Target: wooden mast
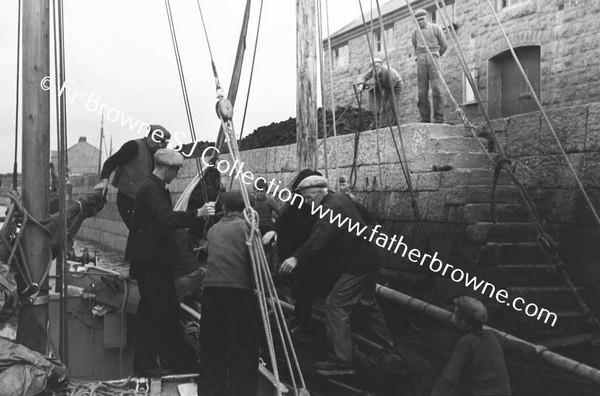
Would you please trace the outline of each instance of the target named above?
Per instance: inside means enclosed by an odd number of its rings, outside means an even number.
[[[296,125],[298,170],[309,168],[316,170],[318,165],[317,148],[317,135],[318,131],[317,118],[317,65],[316,42],[316,9],[314,0],[297,0],[297,44],[297,102]]]
[[[235,104],[236,98],[242,71],[243,62],[246,46],[247,33],[250,13],[251,0],[247,0],[241,29],[236,54],[235,62],[227,97],[233,107]],[[216,146],[219,150],[221,150],[225,141],[225,134],[222,126],[220,126],[219,132],[217,137]]]
[[[49,218],[48,198],[49,186],[49,160],[50,91],[41,89],[40,82],[50,74],[49,33],[49,0],[23,1],[23,25],[22,44],[23,52],[22,143],[22,168],[23,172],[22,183],[22,198],[24,207],[36,219],[41,220]],[[42,288],[34,305],[25,304],[20,307],[17,341],[26,347],[45,354],[47,349],[48,297],[47,280]],[[41,280],[50,260],[49,237],[42,229],[30,223],[26,227],[23,237],[24,254],[34,283]]]

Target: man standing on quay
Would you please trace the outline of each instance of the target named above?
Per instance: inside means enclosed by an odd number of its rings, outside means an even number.
[[[174,268],[179,259],[179,251],[175,230],[179,228],[191,227],[195,224],[198,217],[214,216],[214,202],[207,203],[200,209],[182,212],[174,211],[169,191],[165,186],[177,177],[178,172],[183,163],[183,157],[177,150],[159,149],[154,156],[155,168],[151,175],[140,185],[135,197],[134,211],[124,259],[131,262],[130,274],[132,278],[137,279],[140,293],[137,316],[139,326],[134,353],[134,370],[138,375],[159,369],[180,372],[188,367],[182,367],[186,361],[183,357],[190,354],[179,335],[178,320],[178,310],[179,304],[173,280]],[[160,356],[160,364],[156,360]]]
[[[421,118],[421,122],[426,123],[431,123],[431,111],[429,97],[429,90],[431,85],[434,119],[435,123],[444,123],[444,104],[442,94],[442,89],[441,78],[435,67],[435,64],[440,71],[440,64],[439,59],[445,52],[447,48],[447,43],[443,32],[440,26],[427,21],[427,13],[424,9],[420,9],[415,12],[415,16],[419,25],[418,29],[415,29],[412,34],[412,42],[416,57],[417,67],[418,89],[418,100],[417,105]],[[427,52],[428,47],[434,59],[430,59]],[[419,28],[425,39],[425,44],[418,30]]]
[[[388,124],[393,125],[396,123],[395,113],[399,114],[399,105],[403,86],[403,82],[397,70],[393,68],[389,68],[383,64],[382,58],[374,58],[373,66],[360,79],[357,87],[359,91],[363,90],[366,82],[374,78],[376,84],[379,84],[381,89],[381,106],[377,115],[380,121],[382,114],[387,114]],[[396,113],[393,112],[396,108]]]
[[[171,135],[165,128],[159,125],[150,125],[148,135],[144,138],[132,140],[127,142],[114,154],[105,161],[101,173],[101,181],[93,188],[103,190],[107,187],[111,173],[116,170],[116,173],[112,184],[118,189],[117,198],[117,207],[120,215],[128,229],[130,228],[131,219],[135,196],[141,184],[152,172],[154,168],[154,162],[153,155],[158,149],[166,147]]]

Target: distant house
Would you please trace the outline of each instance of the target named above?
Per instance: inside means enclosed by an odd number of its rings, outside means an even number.
[[[600,16],[600,1],[493,0],[492,3],[535,91],[545,108],[565,107],[600,101],[600,59],[598,45],[600,38],[598,23]],[[367,71],[371,62],[367,34],[375,57],[385,57],[384,44],[386,44],[390,65],[400,71],[405,87],[400,105],[402,123],[418,121],[416,67],[411,35],[416,26],[404,0],[393,0],[381,6],[383,32],[381,31],[377,8],[372,12],[365,10],[366,30],[359,11],[356,20],[331,35],[330,39],[333,62],[333,93],[337,106],[356,105],[355,95],[351,84]],[[450,20],[455,27],[471,73],[475,79],[484,103],[493,119],[538,110],[529,92],[486,0],[446,0]],[[449,47],[442,59],[443,75],[454,97],[470,119],[481,121],[482,117],[450,39],[450,32],[445,29]],[[428,11],[430,21],[434,21],[444,28],[443,21],[434,0],[415,0],[410,3],[413,9],[423,8]],[[447,119],[458,122],[452,106],[445,91]],[[326,98],[330,97],[332,86],[330,79],[325,80]],[[329,51],[326,50],[326,65],[329,66]],[[324,40],[324,48],[328,49],[328,40]],[[373,107],[373,92],[369,104]],[[369,101],[364,100],[363,105],[368,107]],[[325,106],[331,107],[329,100]]]
[[[82,136],[76,144],[67,149],[69,170],[70,169],[69,175],[73,176],[98,173],[98,165],[100,153],[100,150],[88,143],[86,137]],[[51,154],[51,161],[54,165],[55,169],[58,169],[58,152],[53,150]]]

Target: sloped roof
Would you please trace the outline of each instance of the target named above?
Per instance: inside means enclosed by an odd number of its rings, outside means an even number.
[[[384,16],[392,11],[400,8],[406,4],[406,0],[391,0],[384,4],[380,5],[381,12],[382,16]],[[359,16],[358,18],[348,24],[332,34],[331,37],[332,38],[339,36],[346,32],[350,31],[358,27],[362,26],[363,23],[362,16]],[[372,14],[373,20],[377,21],[379,14],[377,7],[375,6],[372,11],[370,11],[363,9],[365,16],[365,21],[370,23]]]
[[[331,34],[330,38],[333,48],[345,42],[360,35],[364,34],[363,21],[357,6],[357,13],[359,17],[342,28]],[[384,25],[387,25],[401,19],[405,18],[409,16],[409,11],[405,0],[391,0],[386,3],[380,5],[381,13]],[[363,10],[365,15],[365,23],[371,23],[371,14],[374,24],[376,30],[379,25],[379,12],[376,5],[372,11]],[[435,5],[434,0],[409,0],[413,9],[423,8],[428,9]],[[446,4],[452,4],[455,0],[446,0]],[[324,45],[327,45],[327,37],[324,41]]]

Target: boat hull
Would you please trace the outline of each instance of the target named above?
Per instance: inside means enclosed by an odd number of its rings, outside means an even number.
[[[70,378],[79,381],[108,381],[122,378],[133,377],[132,365],[135,328],[135,314],[140,297],[136,282],[130,279],[126,281],[119,280],[114,272],[98,267],[85,267],[85,271],[69,273],[68,281],[71,291],[78,295],[67,297],[68,349],[68,362]],[[195,310],[182,304],[180,312],[180,322],[184,331],[186,340],[193,348],[198,349],[200,325],[200,314]],[[259,385],[257,395],[264,396],[277,394],[273,374],[263,366],[259,366]],[[50,319],[49,332],[51,340],[58,340],[59,324],[59,298],[55,294],[50,301]],[[192,381],[192,379],[163,382],[161,395],[178,395],[177,385]],[[107,312],[99,317],[93,315],[92,310],[97,303],[109,305],[120,312]],[[282,395],[291,394],[288,389],[284,389]],[[125,307],[125,313],[121,312],[121,307]]]

